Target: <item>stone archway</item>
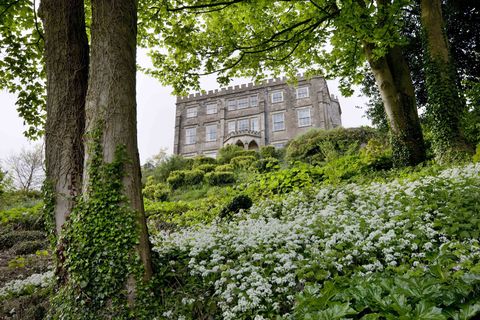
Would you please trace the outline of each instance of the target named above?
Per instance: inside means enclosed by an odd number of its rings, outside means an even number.
[[[256,141],[254,140],[252,140],[248,145],[248,150],[253,150],[258,151],[259,149],[259,147]]]
[[[238,141],[234,144],[242,148],[243,150],[245,148],[244,143],[240,140],[236,140]]]

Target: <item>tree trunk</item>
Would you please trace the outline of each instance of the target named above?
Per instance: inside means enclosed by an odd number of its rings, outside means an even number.
[[[416,107],[415,100],[414,90],[407,63],[402,54],[401,49],[397,46],[389,49],[385,56],[379,58],[375,58],[372,52],[375,45],[365,43],[364,49],[381,95],[389,123],[392,140],[393,155],[396,166],[415,165],[425,160],[425,147],[421,128]]]
[[[84,5],[83,0],[42,0],[40,8],[45,34],[45,61],[47,77],[47,114],[45,130],[45,148],[46,176],[48,183],[53,187],[52,194],[54,204],[53,211],[57,233],[61,232],[61,228],[71,211],[82,188],[82,180],[84,155],[83,138],[85,123],[85,99],[87,90],[88,68],[88,40],[86,35]]]
[[[141,176],[137,143],[136,96],[136,42],[137,2],[133,0],[92,0],[91,59],[88,90],[86,104],[86,152],[84,182],[84,193],[87,198],[92,196],[90,188],[92,184],[96,183],[90,175],[96,164],[94,160],[95,148],[100,147],[102,162],[106,164],[114,162],[119,149],[123,149],[124,153],[122,162],[123,170],[123,175],[121,179],[121,188],[128,206],[135,212],[136,228],[138,235],[137,246],[131,248],[132,252],[137,253],[141,260],[143,267],[143,280],[149,280],[152,275],[150,248],[145,218],[141,188]],[[126,282],[129,292],[129,301],[132,302],[135,298],[136,279],[130,273]]]
[[[460,119],[466,107],[464,99],[460,96],[458,82],[456,78],[456,70],[450,56],[447,39],[445,33],[440,0],[421,0],[421,19],[423,31],[426,82],[428,95],[427,100],[427,114],[430,126],[432,131],[434,150],[437,159],[441,161],[450,161],[464,156],[473,150],[466,142],[461,131],[460,123]]]

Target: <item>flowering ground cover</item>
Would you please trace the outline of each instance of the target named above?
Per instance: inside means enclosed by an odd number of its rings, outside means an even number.
[[[383,183],[349,184],[338,187],[324,186],[291,193],[275,200],[267,200],[226,220],[220,220],[210,225],[199,225],[174,231],[158,231],[152,239],[160,267],[156,285],[162,293],[163,317],[171,319],[472,319],[480,314],[480,164],[447,169],[434,176],[415,176]]]

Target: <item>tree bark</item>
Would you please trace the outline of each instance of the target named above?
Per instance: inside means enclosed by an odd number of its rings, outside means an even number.
[[[86,104],[86,155],[84,173],[84,194],[88,195],[90,156],[93,151],[91,144],[94,143],[92,135],[100,123],[101,133],[100,142],[103,155],[103,162],[110,163],[114,160],[115,153],[118,147],[124,147],[126,158],[124,162],[123,192],[127,199],[129,205],[136,213],[136,220],[139,233],[139,243],[135,249],[140,257],[143,264],[143,275],[144,281],[150,279],[152,275],[150,248],[141,191],[141,176],[137,143],[136,94],[136,42],[137,2],[133,0],[92,0],[91,59],[88,90]],[[128,282],[130,298],[134,295],[132,291],[135,286],[134,279],[130,278]]]
[[[364,43],[364,50],[373,73],[382,98],[389,123],[392,140],[392,144],[394,163],[398,166],[411,165],[415,165],[425,160],[425,146],[416,106],[415,99],[414,90],[407,63],[402,54],[400,47],[396,46],[389,49],[385,56],[378,58],[374,57],[373,53],[374,45],[369,43]]]
[[[87,89],[89,55],[88,40],[86,34],[84,4],[83,0],[42,0],[40,8],[45,34],[45,61],[47,77],[47,114],[45,130],[45,146],[46,178],[53,188],[55,206],[53,207],[57,234],[59,234],[62,226],[75,204],[75,200],[82,189],[82,181],[84,156],[83,137],[85,125],[85,100]]]
[[[432,132],[434,149],[437,160],[444,161],[449,161],[455,159],[459,156],[470,153],[473,149],[466,142],[462,133],[460,123],[460,119],[466,107],[465,101],[460,94],[455,67],[451,58],[449,50],[448,43],[444,29],[444,25],[440,0],[421,0],[421,21],[423,30],[425,63],[425,70],[427,89],[427,115]]]

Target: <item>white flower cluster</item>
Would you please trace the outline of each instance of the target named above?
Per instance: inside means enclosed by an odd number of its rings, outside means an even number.
[[[440,247],[457,251],[460,260],[480,260],[480,244],[478,239],[470,239],[464,243],[441,233],[434,223],[434,217],[443,214],[439,206],[448,203],[449,199],[439,198],[437,204],[433,197],[446,194],[459,189],[480,194],[480,164],[445,170],[435,177],[427,177],[414,181],[395,180],[389,183],[373,183],[366,186],[351,184],[341,188],[327,187],[319,190],[315,198],[309,199],[303,194],[292,194],[280,203],[268,201],[252,208],[247,216],[230,222],[170,233],[160,233],[153,239],[154,249],[163,257],[170,260],[171,271],[175,272],[177,266],[182,261],[175,261],[175,256],[186,257],[183,267],[189,268],[190,276],[203,279],[205,286],[212,288],[217,304],[221,308],[224,319],[268,318],[268,315],[286,313],[292,304],[295,293],[300,290],[307,274],[322,270],[326,277],[334,273],[342,273],[347,269],[359,274],[365,274],[404,264],[414,267],[425,267],[426,258],[439,252]],[[459,246],[466,249],[458,251]]]
[[[49,271],[39,274],[34,274],[22,280],[13,280],[5,284],[4,287],[0,288],[0,299],[9,295],[15,295],[22,294],[27,288],[36,287],[46,288],[50,285],[53,279],[54,275],[54,271]]]

